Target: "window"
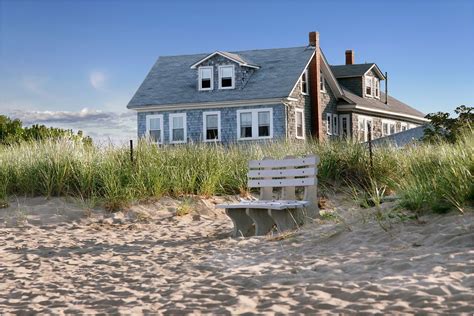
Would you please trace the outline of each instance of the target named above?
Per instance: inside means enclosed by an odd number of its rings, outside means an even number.
[[[407,123],[401,123],[401,130],[402,132],[407,130]]]
[[[159,144],[162,144],[163,140],[163,115],[150,115],[146,116],[146,134],[145,136],[150,138],[150,140]]]
[[[382,136],[387,136],[395,133],[396,131],[396,125],[395,121],[387,120],[382,120]]]
[[[176,113],[174,114],[170,114],[169,117],[170,142],[171,143],[185,143],[187,139],[186,122],[186,113]]]
[[[237,127],[238,139],[265,139],[273,137],[273,109],[252,109],[250,110],[237,110]]]
[[[204,141],[219,141],[221,140],[220,136],[221,124],[220,113],[221,112],[218,111],[214,112],[204,112],[203,115],[203,135]]]
[[[213,90],[213,66],[202,66],[204,67],[199,67],[199,90],[204,91],[209,90]]]
[[[373,79],[373,83],[375,92],[375,97],[379,98],[379,79],[374,77]]]
[[[244,113],[240,113],[240,138],[252,138],[252,112],[242,112]]]
[[[304,111],[301,109],[296,109],[296,113],[295,111],[296,116],[295,120],[296,128],[296,138],[300,139],[304,139]]]
[[[308,94],[308,70],[306,69],[303,73],[301,79],[301,90],[302,94]]]
[[[344,115],[340,115],[340,132],[341,138],[346,138],[350,136],[349,129],[349,115],[347,114],[342,114]]]
[[[325,80],[324,76],[322,72],[320,72],[320,91],[322,92],[326,92],[325,81]]]
[[[334,135],[338,135],[339,133],[339,128],[338,123],[339,119],[337,114],[333,114],[332,116],[333,118],[333,122],[332,131]]]
[[[371,137],[373,140],[372,118],[358,115],[358,132],[357,137],[360,142],[367,142],[369,139],[369,132],[370,130]]]
[[[327,123],[327,134],[330,135],[332,134],[332,115],[331,113],[327,113],[326,119]]]
[[[228,66],[219,66],[219,89],[233,89],[234,87],[234,67],[235,66],[232,65]]]
[[[372,77],[368,76],[366,76],[365,79],[365,83],[366,95],[372,96],[372,83],[373,85]]]

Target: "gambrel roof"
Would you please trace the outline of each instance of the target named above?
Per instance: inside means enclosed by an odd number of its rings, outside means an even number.
[[[192,65],[210,55],[202,54],[160,57],[155,64],[127,106],[130,109],[159,105],[163,106],[177,104],[247,100],[281,98],[288,97],[293,87],[305,68],[314,52],[314,47],[302,47],[267,49],[232,52],[229,54],[236,54],[243,60],[253,65],[257,65],[261,68],[255,70],[243,89],[232,89],[208,91],[204,92],[197,90],[197,74],[196,69],[191,69]]]

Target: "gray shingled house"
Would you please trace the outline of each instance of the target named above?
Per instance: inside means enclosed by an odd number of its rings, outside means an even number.
[[[309,45],[300,47],[229,52],[217,51],[215,53],[160,57],[126,107],[137,111],[138,137],[148,137],[160,144],[195,142],[220,142],[225,143],[277,139],[306,139],[313,136],[319,140],[350,137],[359,141],[366,141],[370,129],[374,139],[416,127],[425,122],[424,114],[396,99],[381,92],[380,83],[386,77],[375,63],[355,64],[353,50],[346,51],[346,65],[329,65],[319,46],[319,33],[309,32]]]

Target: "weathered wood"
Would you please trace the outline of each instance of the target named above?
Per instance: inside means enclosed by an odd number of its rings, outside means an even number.
[[[274,168],[293,167],[297,167],[310,166],[319,163],[319,157],[313,156],[307,156],[309,157],[301,158],[290,159],[274,160],[269,159],[263,160],[253,160],[249,162],[249,169],[260,168]]]
[[[289,201],[283,200],[260,200],[256,201],[241,201],[240,203],[230,204],[222,204],[216,205],[216,208],[231,209],[249,208],[256,209],[269,209],[282,210],[288,208],[302,208],[308,206],[310,202],[309,201],[287,200]]]
[[[272,177],[270,178],[293,177],[304,177],[315,176],[316,172],[316,168],[301,168],[299,169],[273,169],[265,170],[250,170],[248,173],[248,177],[253,179],[255,178]]]
[[[248,216],[252,219],[255,225],[255,235],[257,236],[261,236],[265,235],[270,232],[270,230],[274,227],[275,223],[271,216],[269,216],[268,211],[264,209],[256,209],[248,208],[246,212]]]
[[[279,187],[292,186],[298,187],[299,186],[312,186],[316,184],[316,179],[314,178],[297,178],[293,179],[289,179],[255,180],[249,180],[247,185],[251,188]]]
[[[240,208],[238,209],[231,209],[233,210],[226,209],[226,213],[228,217],[232,220],[234,226],[233,233],[233,237],[244,237],[253,236],[255,233],[255,228],[253,220],[246,214],[246,208]]]

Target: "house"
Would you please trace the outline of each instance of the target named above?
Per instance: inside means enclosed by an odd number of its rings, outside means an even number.
[[[138,137],[148,137],[160,144],[174,144],[192,142],[220,142],[224,143],[283,139],[294,140],[312,137],[320,140],[351,137],[359,141],[367,141],[370,130],[374,139],[418,126],[426,121],[424,114],[402,102],[381,92],[380,82],[386,79],[379,67],[374,63],[355,64],[353,50],[346,51],[346,65],[330,65],[319,46],[319,32],[309,32],[309,45],[289,48],[265,49],[231,52],[218,51],[208,54],[201,54],[160,57],[126,107],[137,111]]]

